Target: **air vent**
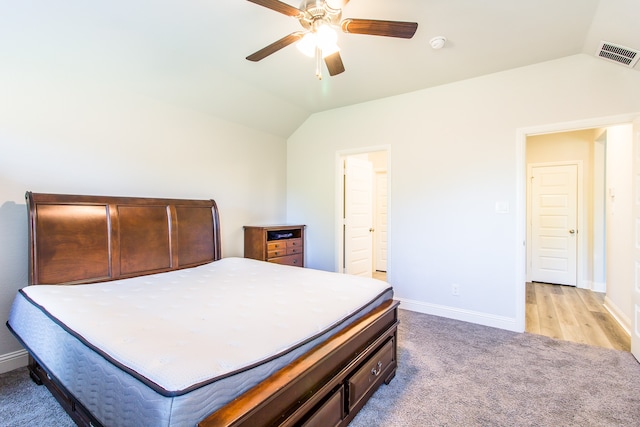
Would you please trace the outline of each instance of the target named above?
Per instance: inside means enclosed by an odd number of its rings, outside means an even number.
[[[604,59],[624,65],[630,68],[633,68],[640,58],[640,51],[629,48],[604,41],[602,41],[599,46],[596,55]]]

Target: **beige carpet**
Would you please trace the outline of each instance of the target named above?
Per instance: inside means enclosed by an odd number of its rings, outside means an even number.
[[[475,426],[640,426],[640,366],[630,353],[555,340],[537,335],[512,333],[507,331],[402,310],[399,336],[399,368],[395,379],[389,384],[380,388],[349,427]],[[32,383],[25,368],[0,375],[0,426],[74,426],[72,422],[45,388]]]
[[[562,341],[528,333],[522,334],[401,310],[399,367],[396,377],[388,386],[382,386],[352,423],[350,427],[395,426],[640,426],[640,366],[630,353]]]

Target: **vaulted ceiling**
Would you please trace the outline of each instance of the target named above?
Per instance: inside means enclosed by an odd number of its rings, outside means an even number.
[[[411,40],[365,35],[339,33],[338,43],[346,71],[334,77],[325,76],[319,81],[314,74],[314,59],[305,57],[292,44],[259,62],[246,61],[245,57],[288,34],[302,29],[296,19],[244,0],[121,0],[99,1],[73,0],[0,0],[0,66],[46,78],[55,74],[120,87],[285,137],[289,135],[312,113],[399,94],[581,53],[594,55],[601,39],[640,50],[640,0],[350,0],[343,10],[343,18],[363,18],[418,22],[418,30]],[[442,49],[432,50],[429,41],[436,36],[444,36],[448,40]],[[300,3],[286,0],[287,4],[298,7]]]

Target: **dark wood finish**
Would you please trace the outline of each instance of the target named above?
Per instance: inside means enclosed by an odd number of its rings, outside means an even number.
[[[302,13],[299,9],[282,2],[278,0],[247,0],[253,3],[260,5],[291,17],[299,17]]]
[[[199,265],[222,258],[217,206],[213,200],[187,200],[41,194],[28,192],[26,196],[29,213],[29,275],[31,284],[76,284],[119,279]],[[203,420],[199,426],[258,426],[271,425],[346,426],[382,382],[388,382],[395,376],[397,344],[398,302],[388,301]],[[267,257],[270,250],[275,256],[269,261],[278,262],[296,258],[302,266],[304,226],[259,227],[265,240],[244,245]],[[101,425],[54,376],[38,364],[35,353],[30,359],[30,374],[38,384],[43,382],[79,426]],[[269,248],[266,231],[291,230],[295,234],[285,242],[279,241]],[[374,380],[370,382],[368,372],[373,372]]]
[[[339,52],[339,51],[325,57],[324,60],[330,75],[330,76],[334,76],[339,74],[345,71],[345,68]]]
[[[412,22],[362,19],[346,19],[341,22],[341,27],[344,33],[349,33],[371,35],[402,38],[409,39],[413,37],[418,27],[418,23]]]
[[[303,425],[303,427],[332,427],[340,425],[344,417],[344,401],[345,397],[344,392],[344,386],[341,385],[316,412],[315,411]]]
[[[30,355],[29,358],[29,368],[30,376],[35,383],[39,385],[45,385],[61,406],[78,426],[90,426],[97,427],[101,425],[79,401],[68,392],[64,386],[60,385],[56,379],[48,374]]]
[[[374,355],[350,378],[348,383],[349,395],[349,409],[352,410],[367,394],[372,388],[380,385],[383,379],[387,378],[390,372],[395,369],[395,351],[394,347],[395,341],[389,341]]]
[[[244,256],[248,258],[288,265],[304,267],[304,225],[275,225],[271,226],[244,226]],[[281,239],[275,239],[271,237],[274,233],[291,233],[292,237]]]
[[[30,284],[57,284],[88,283],[169,271],[207,263],[221,258],[218,212],[214,200],[190,200],[44,194],[27,192],[26,197],[29,210],[29,245],[30,255],[29,272]]]
[[[312,419],[314,423],[318,422],[315,416],[325,403],[332,398],[334,392],[341,387],[349,387],[350,380],[364,365],[369,369],[370,363],[377,367],[379,350],[383,349],[382,354],[388,355],[387,348],[391,353],[390,361],[384,367],[379,381],[364,392],[361,399],[352,405],[345,401],[341,405],[344,416],[338,425],[345,426],[349,423],[380,384],[391,380],[395,374],[397,363],[397,327],[398,321],[397,302],[389,301],[333,338],[317,347],[311,352],[292,363],[199,423],[199,427],[229,426],[240,427],[280,425],[285,426],[298,425]],[[331,413],[327,425],[332,425],[331,420],[336,414]]]
[[[257,62],[278,51],[289,45],[298,41],[304,36],[304,32],[294,32],[261,49],[250,55],[245,58],[250,61]]]

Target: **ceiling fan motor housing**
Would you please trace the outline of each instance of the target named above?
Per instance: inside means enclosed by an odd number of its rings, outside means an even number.
[[[316,22],[318,23],[322,22],[339,27],[342,14],[342,9],[334,9],[328,5],[326,1],[322,0],[303,0],[299,9],[304,12],[299,18],[300,23],[305,29],[313,31],[315,28]]]

